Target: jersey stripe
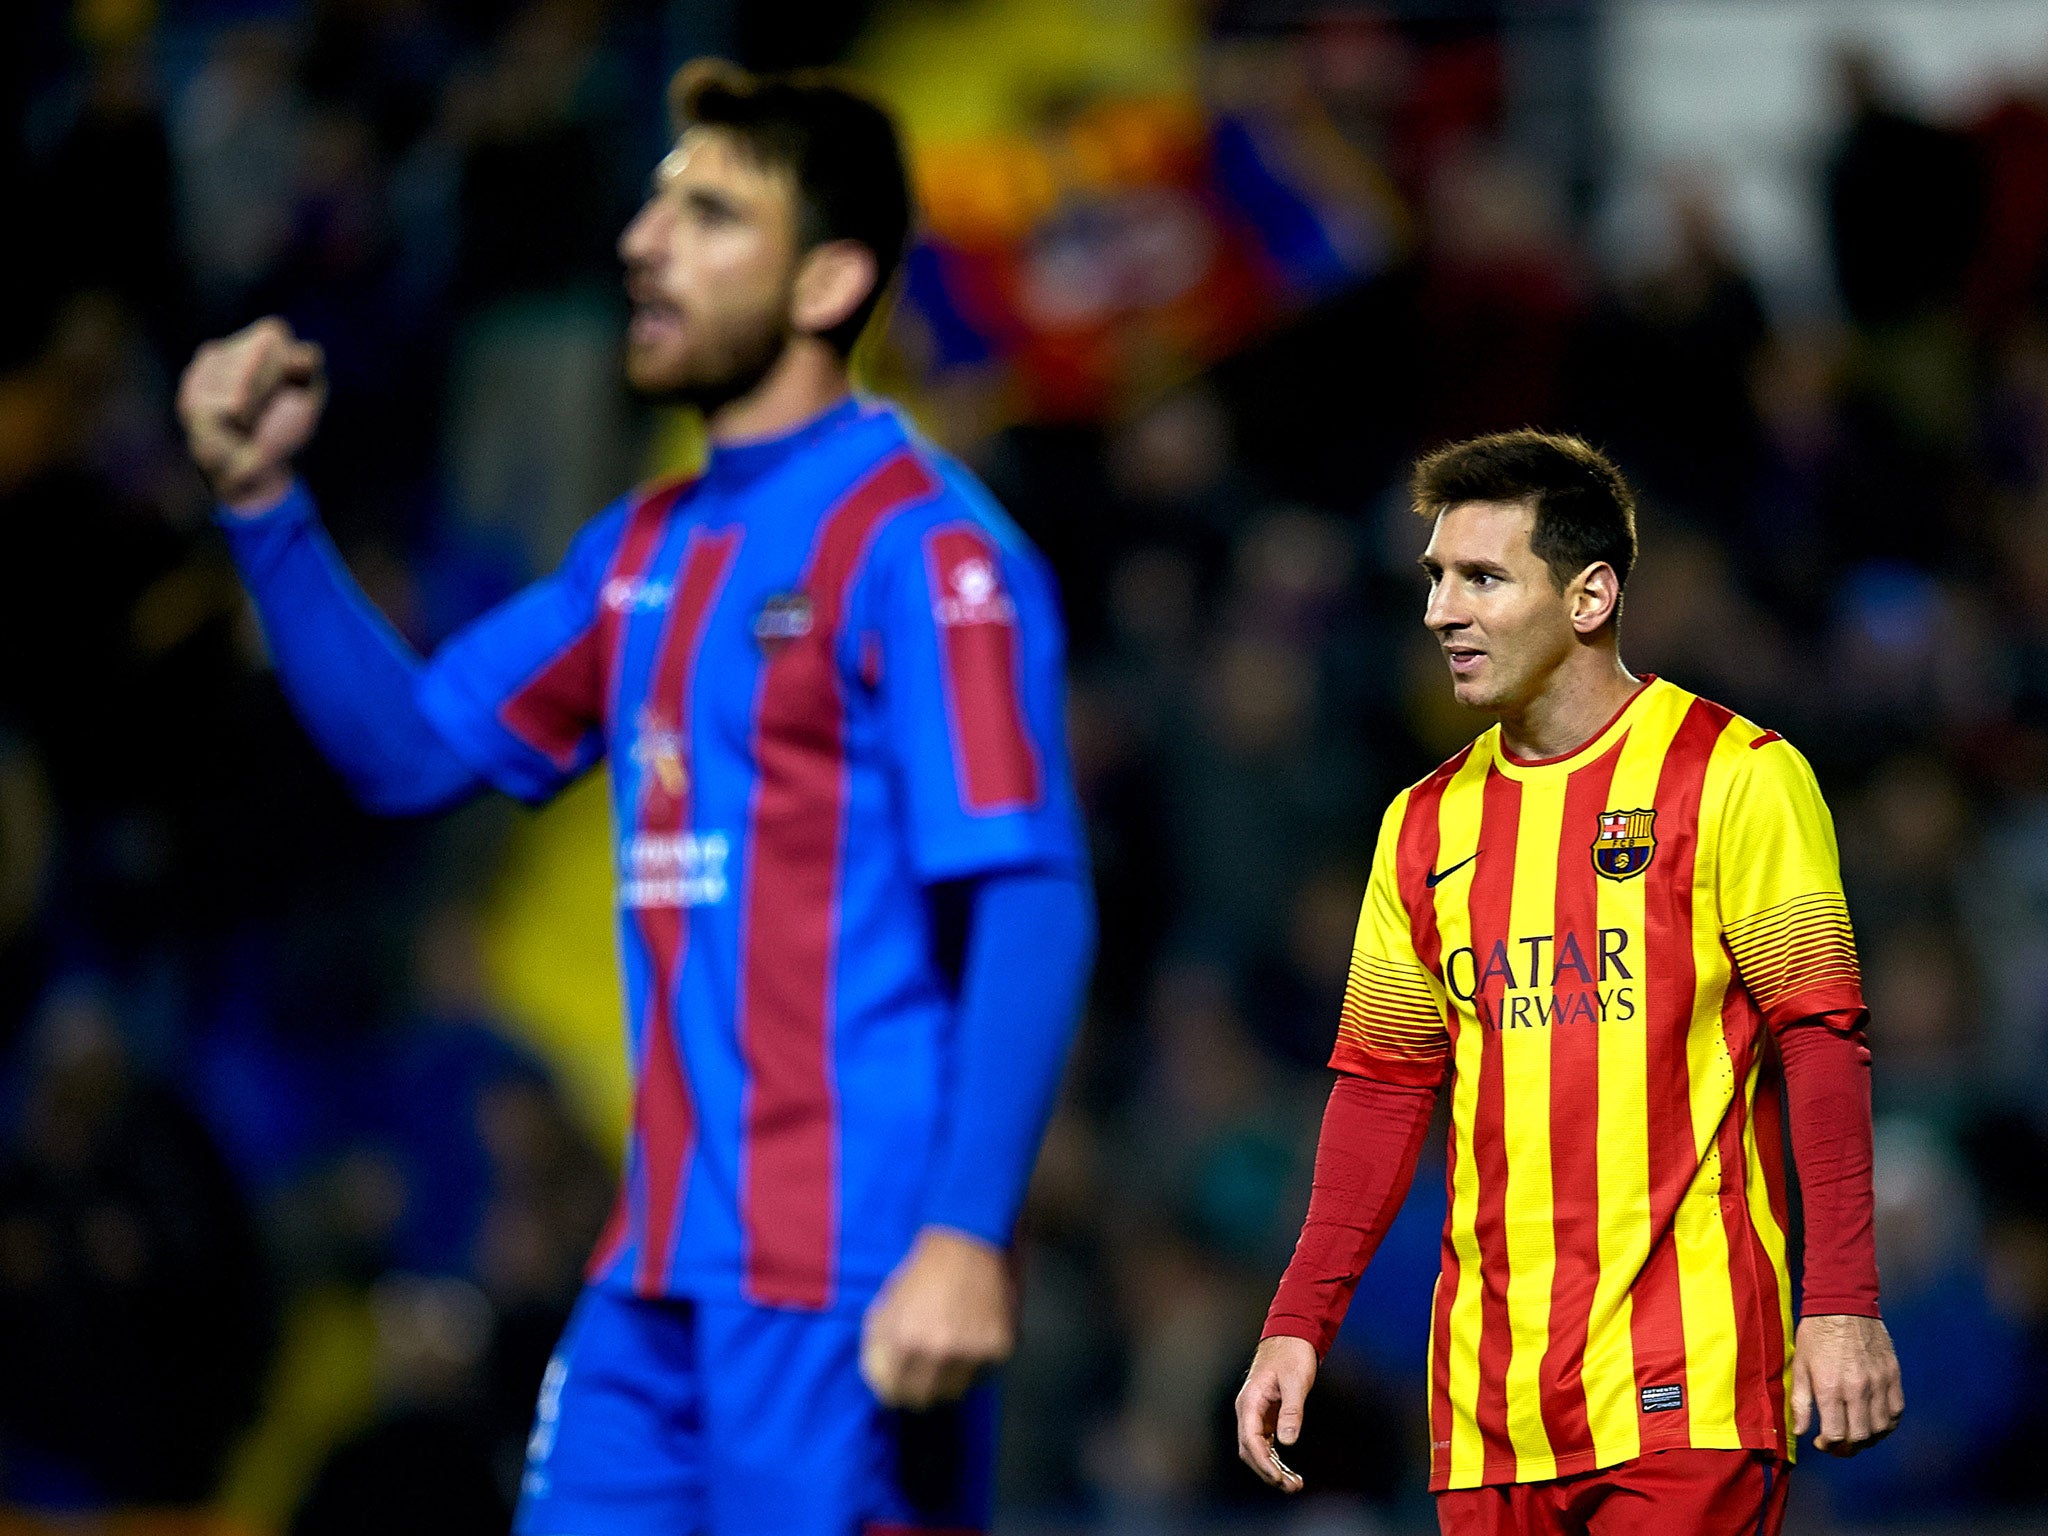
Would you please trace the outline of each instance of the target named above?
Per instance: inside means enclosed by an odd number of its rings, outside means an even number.
[[[1437,864],[1440,836],[1439,819],[1446,786],[1470,755],[1469,747],[1408,793],[1396,844],[1396,886],[1409,921],[1417,960],[1428,970],[1440,969],[1441,943],[1429,878]],[[1448,1467],[1451,1431],[1446,1388],[1450,1296],[1456,1292],[1458,1258],[1448,1239],[1443,1243],[1443,1270],[1433,1293],[1428,1369],[1432,1387],[1429,1410],[1432,1466]],[[1447,1182],[1455,1182],[1454,1163],[1447,1170]]]
[[[1038,754],[1026,727],[1019,692],[1019,636],[1013,604],[1001,580],[1001,556],[992,540],[978,526],[963,522],[934,528],[925,535],[924,550],[939,631],[944,693],[957,774],[968,810],[980,814],[1036,806],[1042,797],[1042,774]]]
[[[1716,1071],[1723,1075],[1723,1091],[1733,1083],[1718,1029],[1718,1007],[1702,1020],[1702,1001],[1714,1001],[1700,984],[1694,948],[1699,807],[1707,766],[1727,715],[1704,701],[1691,700],[1664,757],[1656,798],[1659,825],[1666,829],[1657,856],[1669,860],[1664,883],[1644,914],[1645,963],[1651,1066],[1651,1198],[1656,1220],[1670,1232],[1654,1262],[1673,1266],[1682,1325],[1659,1342],[1667,1352],[1653,1359],[1658,1377],[1648,1375],[1640,1348],[1638,1388],[1648,1390],[1676,1380],[1685,1386],[1683,1411],[1660,1414],[1643,1428],[1645,1449],[1664,1444],[1716,1444],[1733,1417],[1727,1375],[1713,1368],[1732,1345],[1725,1245],[1717,1216],[1722,1173],[1712,1138],[1718,1113],[1707,1119],[1702,1097]]]
[[[1696,884],[1700,897],[1694,913],[1695,960],[1702,981],[1700,1007],[1715,1016],[1695,1026],[1708,1048],[1708,1081],[1694,1083],[1697,1120],[1720,1111],[1712,1158],[1722,1181],[1715,1207],[1718,1244],[1724,1256],[1731,1336],[1713,1357],[1727,1378],[1727,1420],[1702,1424],[1702,1432],[1743,1444],[1771,1434],[1775,1413],[1766,1382],[1776,1371],[1766,1370],[1767,1332],[1776,1333],[1777,1282],[1757,1272],[1767,1261],[1749,1213],[1753,1171],[1747,1154],[1754,1141],[1750,1115],[1761,1065],[1764,1026],[1757,1002],[1743,987],[1732,986],[1730,930],[1713,899],[1714,870],[1702,866]],[[1702,835],[1717,847],[1730,784],[1746,763],[1752,730],[1725,711],[1709,711],[1721,724],[1702,784]],[[1730,1082],[1740,1087],[1732,1097],[1726,1091]]]
[[[837,1224],[837,1115],[832,1086],[830,1018],[845,807],[844,700],[837,655],[845,598],[871,539],[887,517],[939,489],[917,457],[904,451],[874,469],[826,515],[816,536],[803,585],[812,606],[812,630],[765,661],[754,712],[753,754],[759,770],[749,814],[742,921],[737,1029],[748,1078],[741,1156],[741,1212],[745,1294],[759,1304],[822,1308],[832,1301]]]
[[[656,488],[633,505],[600,587],[594,627],[598,635],[602,685],[601,712],[608,727],[616,718],[624,649],[621,644],[627,605],[610,600],[614,581],[642,579],[662,542],[669,518],[693,482],[687,479]],[[628,1142],[627,1161],[612,1208],[586,1267],[586,1279],[593,1284],[609,1275],[624,1253],[635,1231],[636,1187],[640,1184],[635,1137]]]
[[[618,620],[617,605],[605,599],[615,580],[641,578],[658,545],[670,511],[688,486],[686,482],[661,489],[636,503],[608,563],[591,621],[561,646],[524,686],[505,699],[498,712],[499,723],[533,750],[545,756],[560,770],[573,770],[579,749],[592,727],[600,722],[609,696]]]
[[[1522,795],[1520,782],[1496,771],[1488,773],[1481,799],[1480,850],[1469,896],[1471,945],[1478,970],[1474,986],[1478,1050],[1460,1053],[1460,1069],[1470,1057],[1476,1067],[1476,1097],[1470,1135],[1472,1160],[1479,1186],[1473,1226],[1481,1284],[1478,1335],[1479,1378],[1475,1410],[1488,1478],[1516,1476],[1516,1454],[1509,1432],[1506,1379],[1513,1346],[1509,1314],[1510,1253],[1507,1236],[1508,1148],[1505,1136],[1506,1094],[1500,1023],[1512,974],[1509,921],[1520,849],[1517,845]]]
[[[1728,1276],[1735,1320],[1733,1419],[1739,1436],[1768,1434],[1777,1414],[1766,1384],[1772,1373],[1763,1367],[1771,1346],[1766,1333],[1776,1333],[1777,1291],[1775,1276],[1758,1272],[1769,1267],[1751,1216],[1753,1170],[1747,1154],[1753,1138],[1747,1109],[1753,1102],[1762,1065],[1760,1017],[1738,989],[1728,989],[1722,1004],[1723,1033],[1734,1045],[1733,1068],[1743,1086],[1723,1120],[1717,1140],[1720,1164],[1731,1184],[1721,1203],[1724,1242],[1728,1256]]]
[[[1601,1465],[1637,1456],[1644,1432],[1683,1414],[1682,1407],[1646,1416],[1641,1407],[1640,1384],[1665,1384],[1682,1365],[1682,1345],[1665,1358],[1639,1362],[1638,1337],[1667,1338],[1682,1326],[1673,1268],[1656,1258],[1665,1229],[1655,1217],[1652,1198],[1651,1062],[1645,959],[1640,943],[1651,880],[1662,876],[1653,861],[1652,877],[1617,881],[1595,877],[1599,938],[1595,972],[1615,1027],[1603,1033],[1598,1064],[1599,1277],[1589,1320],[1585,1385],[1589,1425]],[[1654,805],[1660,768],[1681,714],[1652,700],[1636,715],[1620,745],[1604,808],[1625,810]],[[1576,827],[1570,856],[1591,862],[1592,824]]]
[[[1550,1033],[1549,1118],[1556,1259],[1551,1288],[1548,1346],[1539,1382],[1548,1438],[1554,1454],[1562,1456],[1593,1450],[1584,1372],[1588,1331],[1601,1272],[1599,1230],[1603,1199],[1596,1139],[1569,1134],[1572,1126],[1599,1123],[1601,1025],[1597,877],[1590,858],[1574,858],[1571,842],[1607,808],[1620,745],[1571,775],[1565,792],[1555,878],[1554,944],[1549,982],[1556,1025]]]
[[[657,488],[635,506],[631,514],[615,560],[600,593],[597,621],[602,639],[602,654],[607,671],[603,698],[604,720],[616,726],[625,648],[621,643],[630,608],[613,585],[621,580],[636,583],[643,579],[664,541],[672,515],[696,483],[694,478],[685,478]]]
[[[1793,1313],[1787,1262],[1788,1213],[1785,1184],[1786,1159],[1782,1131],[1783,1095],[1782,1073],[1773,1039],[1765,1039],[1757,1072],[1747,1148],[1749,1215],[1755,1234],[1753,1252],[1757,1253],[1763,1345],[1760,1364],[1766,1388],[1768,1412],[1758,1437],[1781,1436],[1787,1446],[1795,1443],[1789,1420],[1791,1377],[1789,1342],[1793,1335]]]
[[[633,911],[650,961],[634,1112],[641,1163],[640,1196],[644,1202],[634,1286],[643,1297],[667,1294],[684,1182],[695,1136],[695,1117],[676,1030],[675,1011],[687,934],[684,911],[679,900],[638,904]],[[657,652],[641,725],[643,737],[687,743],[693,736],[690,725],[695,662],[704,627],[737,552],[742,530],[735,526],[715,534],[691,530]],[[691,764],[685,756],[680,761],[643,766],[635,838],[676,840],[690,830]]]
[[[1555,1458],[1544,1417],[1543,1363],[1547,1351],[1557,1253],[1552,1157],[1551,1054],[1559,1026],[1546,1020],[1548,975],[1553,959],[1560,842],[1568,779],[1542,774],[1519,784],[1519,830],[1507,933],[1513,988],[1497,1021],[1503,1098],[1521,1111],[1507,1116],[1503,1125],[1505,1238],[1508,1258],[1507,1316],[1511,1349],[1505,1381],[1507,1421],[1518,1477],[1545,1478],[1555,1471]]]
[[[1465,982],[1467,1007],[1454,1007],[1451,1020],[1453,1063],[1453,1137],[1448,1148],[1447,1174],[1451,1214],[1445,1232],[1445,1273],[1436,1298],[1444,1313],[1444,1350],[1438,1354],[1444,1410],[1452,1422],[1440,1448],[1451,1475],[1478,1480],[1486,1459],[1475,1410],[1480,1375],[1479,1350],[1483,1280],[1474,1229],[1479,1199],[1479,1175],[1470,1137],[1487,1032],[1473,1021],[1469,1005],[1472,986],[1469,973]],[[1482,792],[1487,775],[1486,759],[1474,753],[1450,774],[1437,815],[1437,868],[1447,868],[1469,859],[1476,874]],[[1470,885],[1459,888],[1460,877],[1437,885],[1431,915],[1439,934],[1447,978],[1456,975],[1456,955],[1463,948],[1469,972],[1471,930]],[[1447,993],[1457,1002],[1459,982],[1447,980]]]

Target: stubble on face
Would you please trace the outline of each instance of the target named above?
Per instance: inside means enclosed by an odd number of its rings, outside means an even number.
[[[620,241],[633,315],[627,334],[625,369],[629,384],[657,401],[698,407],[708,414],[752,391],[770,374],[796,335],[790,321],[797,262],[794,246],[795,190],[789,174],[759,162],[735,136],[718,129],[691,128],[657,172],[649,201]]]

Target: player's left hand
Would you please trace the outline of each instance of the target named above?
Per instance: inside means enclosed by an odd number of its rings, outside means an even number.
[[[1822,1315],[1803,1318],[1796,1333],[1793,1369],[1794,1434],[1803,1435],[1818,1422],[1814,1448],[1838,1457],[1850,1457],[1883,1439],[1895,1428],[1905,1407],[1900,1372],[1889,1333],[1880,1319],[1849,1315]]]
[[[879,1399],[891,1407],[919,1410],[961,1396],[982,1372],[1007,1360],[1015,1344],[1015,1291],[1004,1252],[989,1244],[947,1228],[926,1228],[868,1309],[864,1322],[861,1365],[864,1378]]]

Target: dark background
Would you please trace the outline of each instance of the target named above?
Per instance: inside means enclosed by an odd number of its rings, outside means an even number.
[[[1875,1021],[1879,1251],[1911,1409],[1894,1439],[1851,1466],[1801,1466],[1794,1524],[1974,1529],[2048,1512],[2042,1363],[2048,1327],[2048,221],[2048,43],[1950,93],[1909,90],[1911,38],[1813,51],[1810,128],[1775,227],[1708,167],[1673,165],[1630,183],[1634,222],[1611,215],[1646,155],[1615,75],[1632,6],[991,0],[668,4],[653,0],[22,0],[0,11],[0,1499],[31,1527],[313,1533],[503,1530],[535,1384],[607,1201],[621,1106],[600,803],[582,791],[538,818],[492,803],[431,824],[377,823],[356,812],[290,720],[176,434],[168,400],[195,341],[275,311],[328,348],[334,402],[304,469],[357,574],[422,647],[550,563],[578,522],[636,478],[688,461],[695,427],[639,408],[618,385],[615,238],[663,147],[666,74],[700,50],[764,67],[844,61],[903,112],[930,215],[891,324],[863,368],[979,470],[1059,568],[1073,637],[1072,734],[1105,915],[1094,1000],[1029,1212],[1025,1340],[1009,1378],[1003,1509],[1014,1529],[1427,1528],[1420,1376],[1442,1203],[1440,1140],[1318,1386],[1300,1462],[1318,1496],[1280,1511],[1234,1462],[1225,1411],[1300,1217],[1354,912],[1384,801],[1471,735],[1423,632],[1402,463],[1447,436],[1528,423],[1580,431],[1611,450],[1643,488],[1646,555],[1630,588],[1624,657],[1780,728],[1813,759],[1836,812]]]

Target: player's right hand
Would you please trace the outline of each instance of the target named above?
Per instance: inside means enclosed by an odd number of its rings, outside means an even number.
[[[1318,1372],[1318,1358],[1314,1346],[1302,1338],[1276,1335],[1260,1341],[1244,1384],[1236,1399],[1238,1455],[1264,1481],[1289,1493],[1300,1492],[1304,1481],[1279,1458],[1278,1446],[1292,1446],[1298,1438],[1303,1418],[1305,1401]]]
[[[283,320],[269,316],[228,337],[201,345],[183,374],[176,404],[193,458],[210,483],[218,500],[232,512],[253,514],[275,503],[291,487],[293,459],[312,437],[328,394],[322,352],[316,344],[300,340]]]

